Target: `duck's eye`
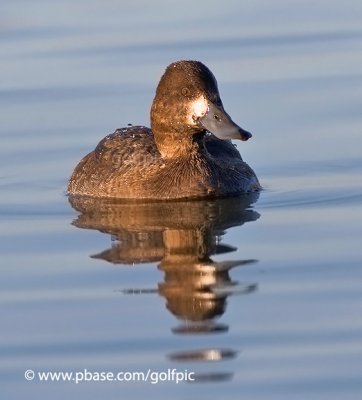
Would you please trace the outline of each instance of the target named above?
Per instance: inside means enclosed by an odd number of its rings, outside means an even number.
[[[217,122],[221,121],[221,118],[216,114],[214,114],[213,118],[217,121],[219,121]]]
[[[181,94],[186,97],[189,97],[190,95],[190,89],[186,87],[183,87],[181,90]]]

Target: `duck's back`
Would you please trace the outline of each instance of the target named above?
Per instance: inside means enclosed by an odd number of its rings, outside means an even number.
[[[68,190],[69,194],[75,194],[102,197],[133,197],[132,189],[138,181],[140,181],[153,170],[159,168],[162,163],[162,159],[156,147],[151,129],[141,126],[134,126],[125,128],[118,129],[113,133],[107,136],[99,142],[95,149],[83,158],[76,167],[69,181]],[[133,195],[137,198],[137,192]]]

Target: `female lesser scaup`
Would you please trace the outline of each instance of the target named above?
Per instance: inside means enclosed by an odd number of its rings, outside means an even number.
[[[234,123],[224,109],[218,90],[216,79],[208,68],[199,61],[178,61],[168,66],[159,83],[151,110],[151,129],[141,126],[135,126],[119,129],[102,139],[95,149],[83,158],[76,167],[69,181],[68,194],[101,197],[110,197],[124,199],[145,199],[162,200],[232,196],[260,189],[260,185],[254,172],[242,159],[230,139],[248,140],[252,135]]]

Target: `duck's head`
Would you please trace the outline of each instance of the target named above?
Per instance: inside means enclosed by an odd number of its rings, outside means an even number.
[[[203,63],[196,61],[178,61],[168,66],[158,85],[151,110],[151,125],[158,147],[163,157],[173,157],[189,151],[193,143],[202,137],[207,130],[220,139],[225,140],[233,139],[248,140],[252,135],[233,122],[231,118],[224,109],[219,93],[216,79],[210,70]]]

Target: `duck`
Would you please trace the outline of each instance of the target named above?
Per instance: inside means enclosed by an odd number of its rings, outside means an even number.
[[[249,165],[245,162],[232,142],[233,139],[247,141],[252,135],[234,122],[226,112],[221,100],[216,79],[211,71],[200,61],[182,60],[169,64],[160,80],[150,111],[151,129],[144,126],[129,126],[118,129],[101,140],[94,149],[82,159],[75,168],[69,180],[67,192],[71,196],[82,196],[131,200],[165,200],[219,198],[239,195],[260,190],[261,186],[255,173]]]

